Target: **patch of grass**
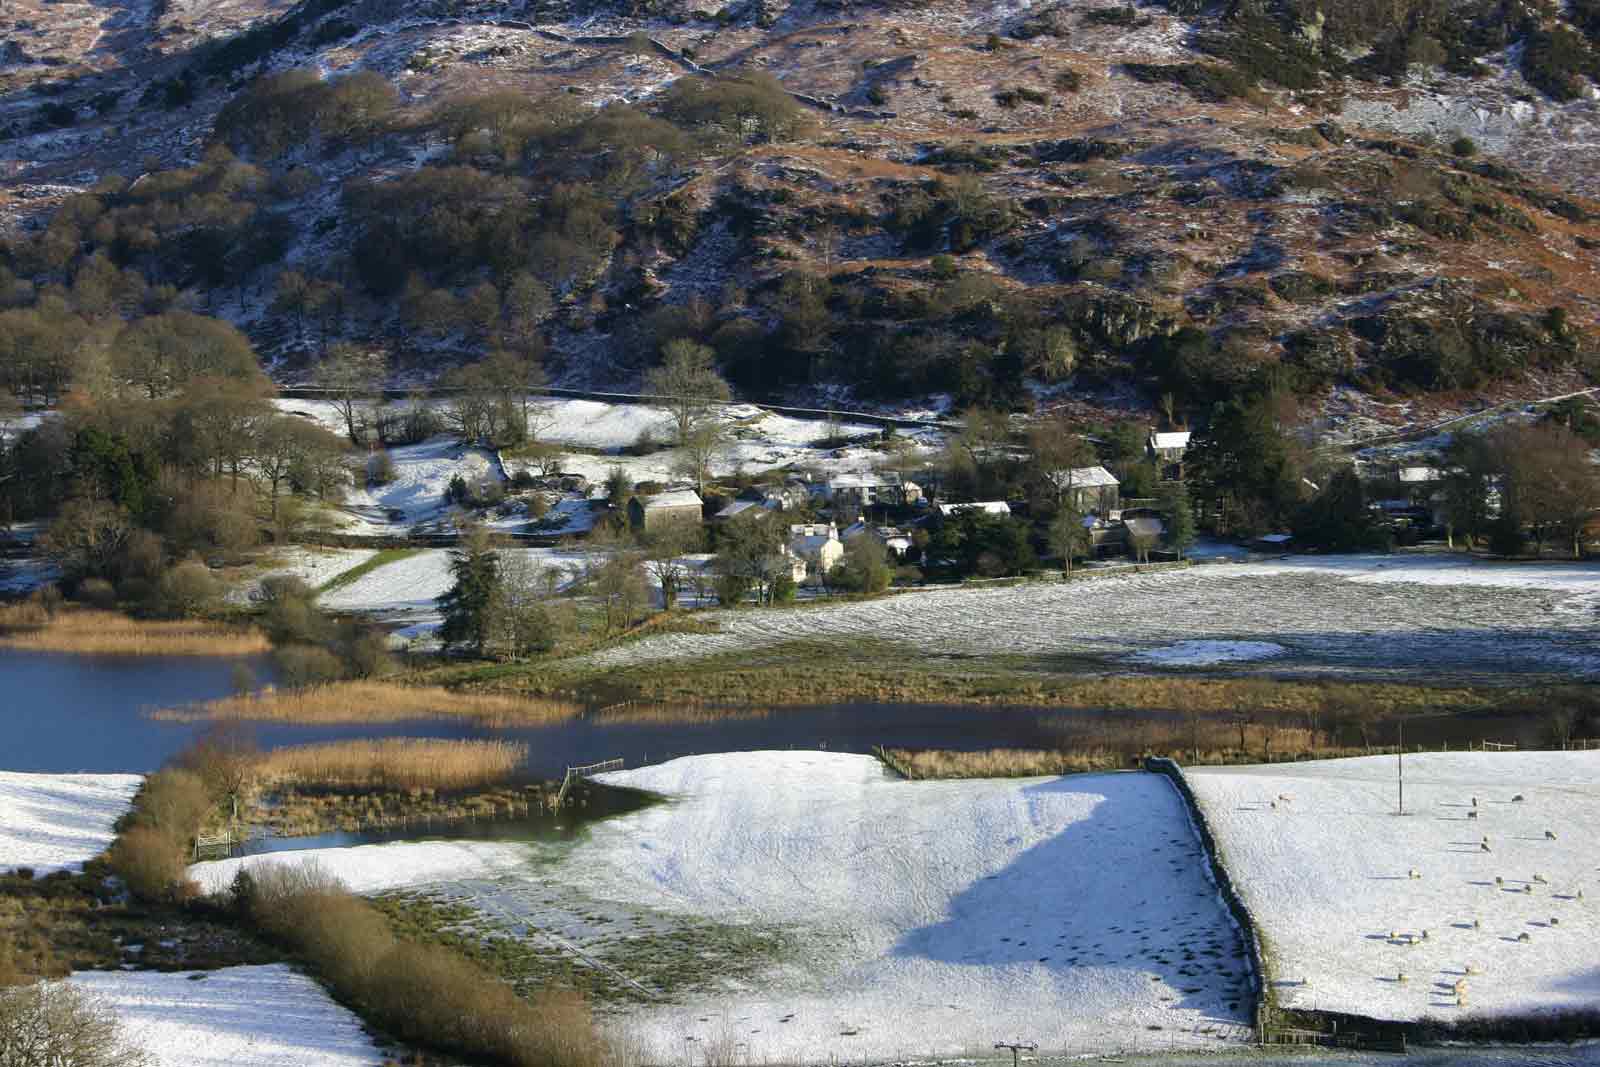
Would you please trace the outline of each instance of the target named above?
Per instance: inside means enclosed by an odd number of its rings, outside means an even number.
[[[783,929],[729,924],[675,915],[666,924],[654,913],[629,914],[591,911],[583,900],[566,901],[563,908],[594,934],[581,940],[581,947],[574,952],[569,929],[558,939],[541,935],[537,928],[507,930],[465,902],[434,894],[408,892],[387,894],[374,901],[401,935],[425,944],[437,944],[468,957],[518,989],[555,987],[578,992],[598,1004],[616,1007],[682,997],[714,995],[722,990],[746,986],[792,951],[792,940]]]
[[[418,554],[422,550],[414,548],[386,548],[378,551],[371,557],[331,578],[316,589],[316,594],[321,595],[348,586],[381,567],[397,562]]]
[[[0,608],[0,646],[19,650],[73,653],[166,656],[237,656],[261,654],[271,649],[267,636],[255,628],[207,620],[160,620],[136,619],[115,612],[70,606],[48,614],[29,603]]]
[[[312,723],[347,723],[388,722],[427,718],[466,718],[492,725],[547,723],[573,717],[582,710],[581,706],[567,701],[450,689],[437,686],[358,680],[288,689],[269,688],[253,694],[231,696],[156,712],[154,718],[173,721],[248,720]]]

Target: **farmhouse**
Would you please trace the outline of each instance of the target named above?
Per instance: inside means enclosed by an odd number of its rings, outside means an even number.
[[[1104,466],[1098,466],[1058,470],[1048,475],[1050,482],[1054,484],[1064,503],[1081,512],[1093,512],[1105,514],[1117,509],[1120,501],[1120,482]]]
[[[664,492],[644,497],[636,496],[630,499],[628,506],[629,525],[636,532],[652,532],[677,523],[700,523],[704,503],[694,490],[683,489]]]
[[[903,506],[917,503],[922,497],[921,487],[916,483],[902,478],[899,474],[891,472],[856,471],[837,474],[827,482],[825,496],[836,507],[865,507],[875,505]]]
[[[1161,478],[1166,481],[1182,480],[1183,461],[1191,438],[1191,431],[1179,431],[1161,432],[1151,431],[1147,444],[1147,451]]]
[[[897,558],[903,557],[912,546],[913,542],[909,532],[897,527],[882,525],[870,525],[861,520],[841,531],[840,539],[846,544],[860,536],[870,536],[878,541]]]
[[[948,503],[938,505],[939,514],[943,517],[952,517],[963,513],[977,511],[992,515],[1006,517],[1010,516],[1011,512],[1009,505],[1003,501],[987,501],[983,502]]]
[[[813,575],[830,571],[844,555],[844,546],[834,523],[822,524],[792,524],[789,529],[788,550],[796,559],[804,563],[807,574]]]

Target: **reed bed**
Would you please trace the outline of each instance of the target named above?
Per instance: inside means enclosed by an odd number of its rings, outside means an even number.
[[[136,619],[115,612],[70,606],[52,613],[32,604],[19,604],[0,609],[0,647],[45,652],[163,656],[241,656],[261,654],[271,649],[267,636],[256,628],[204,620],[158,620]]]
[[[504,741],[392,738],[375,740],[364,739],[282,748],[266,754],[256,768],[256,776],[264,782],[287,783],[315,787],[465,790],[503,782],[512,776],[527,758],[528,746]]]
[[[433,718],[466,718],[488,725],[542,724],[562,721],[579,715],[584,706],[573,702],[377,681],[357,680],[288,689],[267,688],[257,693],[225,697],[155,712],[154,718],[177,721],[248,720],[328,724],[386,722]]]
[[[1126,758],[1108,750],[1085,750],[1072,752],[1024,749],[996,749],[977,751],[882,749],[878,754],[880,759],[903,777],[914,780],[931,779],[994,778],[1047,776],[1115,769],[1126,765]]]

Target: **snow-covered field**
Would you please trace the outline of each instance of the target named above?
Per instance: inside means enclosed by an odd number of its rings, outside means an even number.
[[[1388,756],[1253,767],[1194,768],[1187,772],[1231,876],[1257,920],[1269,947],[1280,1002],[1289,1007],[1350,1012],[1387,1019],[1446,1018],[1600,1008],[1600,874],[1600,752],[1424,753],[1405,757],[1405,816],[1397,816],[1396,758]],[[1453,986],[1466,979],[1466,1003],[1458,1005]]]
[[[1457,556],[1332,556],[1248,564],[1219,564],[1090,582],[1030,584],[1000,589],[940,589],[809,610],[720,613],[718,633],[659,635],[599,653],[591,662],[608,665],[748,650],[802,638],[820,640],[867,638],[905,642],[927,653],[1068,654],[1115,660],[1198,641],[1279,645],[1284,651],[1256,664],[1235,661],[1232,669],[1311,674],[1344,673],[1415,678],[1420,668],[1436,679],[1570,678],[1600,674],[1600,651],[1592,636],[1600,601],[1600,566],[1593,564],[1490,564]]]
[[[83,862],[103,852],[113,838],[113,824],[128,808],[143,779],[138,775],[48,775],[0,771],[0,872],[28,866],[38,874],[81,867]]]
[[[247,602],[252,594],[259,588],[262,580],[271,577],[290,576],[299,578],[311,588],[316,589],[346,571],[359,565],[376,554],[375,549],[350,549],[291,546],[278,551],[269,561],[259,575],[230,591],[228,600],[241,603]]]
[[[375,568],[348,584],[328,592],[320,598],[321,605],[329,610],[367,612],[415,622],[437,619],[436,599],[450,588],[452,581],[448,568],[451,554],[449,549],[427,549]],[[501,551],[502,557],[525,556],[534,567],[554,569],[560,573],[559,586],[564,587],[583,571],[590,553],[548,548],[512,548]]]
[[[252,857],[248,864],[315,861],[362,892],[424,887],[471,905],[525,937],[565,946],[575,957],[632,978],[627,948],[637,933],[708,921],[759,931],[782,930],[788,947],[752,978],[628,1007],[612,1023],[665,1063],[691,1039],[705,1049],[746,1044],[750,1061],[809,1062],[984,1051],[995,1039],[1024,1035],[1049,1049],[1104,1050],[1134,1046],[1214,1047],[1239,1035],[1250,1008],[1248,972],[1238,937],[1206,876],[1197,841],[1170,782],[1147,774],[1116,774],[1000,781],[908,782],[892,778],[870,757],[810,752],[765,752],[692,757],[605,777],[609,782],[666,793],[674,802],[592,825],[575,844],[414,843]],[[241,861],[220,861],[191,868],[204,886],[226,885]]]
[[[542,878],[593,901],[606,901],[672,916],[786,931],[792,947],[760,981],[635,1010],[624,1019],[629,1032],[662,1058],[686,1041],[745,1043],[751,1061],[801,1062],[973,1051],[1022,1033],[1050,1049],[1118,1048],[1156,1031],[1178,1046],[1214,1045],[1248,1014],[1248,977],[1235,932],[1199,862],[1199,847],[1173,789],[1154,775],[1122,774],[1000,781],[908,782],[892,778],[870,757],[810,752],[760,752],[694,757],[603,777],[608,782],[665,793],[675,801],[596,825],[560,864],[541,868]],[[543,910],[550,888],[533,884],[494,896],[497,913],[521,918]]]
[[[311,979],[282,965],[232,967],[208,972],[78,972],[69,981],[93,995],[121,1017],[128,1040],[152,1056],[155,1067],[356,1067],[384,1062],[356,1016],[337,1004]]]
[[[392,532],[392,522],[409,526],[442,518],[451,510],[446,496],[451,480],[459,475],[469,486],[484,480],[503,481],[503,476],[491,453],[483,449],[462,445],[452,438],[440,437],[415,445],[390,449],[394,478],[386,485],[369,487],[359,482],[345,499],[345,508],[356,520],[346,528],[354,533]],[[390,515],[399,516],[391,522]]]

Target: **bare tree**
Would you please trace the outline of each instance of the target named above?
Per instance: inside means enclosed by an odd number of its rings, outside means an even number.
[[[601,601],[605,610],[607,631],[627,627],[641,611],[647,600],[648,592],[640,567],[640,556],[631,552],[618,552],[612,556],[595,571],[593,582],[594,593]]]
[[[386,359],[380,352],[364,350],[350,344],[337,344],[330,348],[315,372],[314,382],[319,389],[323,390],[344,421],[351,444],[360,445],[364,443],[366,432],[366,420],[361,404],[380,394],[387,371]]]
[[[683,556],[699,548],[702,539],[699,527],[691,521],[665,523],[656,530],[646,532],[642,538],[644,567],[662,589],[663,610],[673,611],[690,568]]]
[[[728,444],[727,428],[718,420],[708,419],[692,426],[688,433],[679,439],[679,452],[672,467],[673,473],[694,482],[699,493],[704,496],[713,465],[726,451]]]
[[[8,1067],[142,1067],[152,1062],[146,1053],[128,1040],[116,1013],[67,982],[42,982],[0,991],[0,1063]]]
[[[180,766],[199,775],[212,795],[227,798],[230,804],[231,819],[237,821],[240,799],[260,760],[260,752],[250,728],[238,722],[221,721],[215,724],[177,760]]]
[[[714,418],[717,403],[728,401],[731,393],[728,385],[715,370],[713,349],[682,338],[667,342],[662,363],[645,374],[644,383],[646,391],[663,398],[673,418],[678,443],[684,443],[696,427]]]

